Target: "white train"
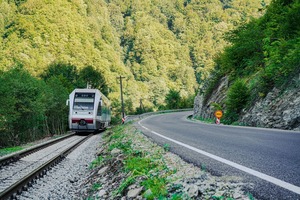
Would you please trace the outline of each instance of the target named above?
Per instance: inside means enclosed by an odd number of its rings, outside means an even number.
[[[108,127],[111,121],[111,111],[110,102],[99,90],[95,89],[75,89],[69,96],[67,103],[69,106],[69,129],[75,132],[96,132],[100,130],[104,130],[107,126]]]

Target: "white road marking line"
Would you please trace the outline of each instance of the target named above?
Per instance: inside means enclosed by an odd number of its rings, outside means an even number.
[[[191,146],[186,144],[170,138],[162,135],[154,131],[153,131],[146,127],[142,125],[141,124],[140,122],[144,120],[144,119],[140,121],[139,120],[138,124],[145,129],[158,136],[168,140],[172,142],[182,146],[186,148],[201,154],[218,161],[223,163],[240,170],[252,175],[269,182],[286,189],[295,193],[300,194],[300,187],[294,185],[289,183],[273,177],[257,171],[239,164],[233,162],[220,157],[204,151]]]

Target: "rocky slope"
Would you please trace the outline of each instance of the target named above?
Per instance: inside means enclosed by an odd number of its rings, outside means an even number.
[[[139,152],[157,164],[164,165],[163,170],[153,170],[145,174],[141,174],[137,176],[132,176],[137,172],[124,170],[127,157],[125,152],[117,148],[110,150],[110,147],[114,141],[106,138],[97,154],[103,156],[105,161],[92,170],[90,174],[82,184],[82,188],[79,192],[78,196],[82,198],[109,199],[150,199],[151,194],[155,192],[147,188],[141,183],[151,177],[157,176],[161,178],[166,178],[167,182],[165,187],[168,193],[164,195],[169,199],[217,199],[221,198],[240,199],[249,199],[253,197],[242,190],[251,187],[238,177],[215,177],[196,166],[186,162],[176,155],[168,151],[164,148],[154,143],[131,125],[126,126],[125,130],[122,134],[126,135],[122,141],[125,145],[130,140],[132,151]],[[108,137],[112,137],[115,133],[110,132]],[[95,188],[96,184],[100,187]],[[129,177],[134,177],[133,180]]]
[[[263,98],[256,102],[254,105],[247,109],[243,110],[242,116],[240,116],[239,123],[249,126],[272,128],[284,129],[289,130],[300,130],[300,76],[294,78],[291,85],[287,88],[282,89],[274,88]],[[220,82],[219,86],[213,91],[208,100],[206,104],[204,101],[204,97],[200,95],[197,95],[194,102],[194,117],[210,118],[214,118],[213,113],[214,110],[210,107],[212,103],[217,103],[225,106],[226,93],[228,89],[228,78],[224,77]]]

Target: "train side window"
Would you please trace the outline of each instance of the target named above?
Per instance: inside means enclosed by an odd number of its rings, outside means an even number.
[[[99,102],[98,106],[97,115],[100,116],[102,115],[102,109],[101,102]]]

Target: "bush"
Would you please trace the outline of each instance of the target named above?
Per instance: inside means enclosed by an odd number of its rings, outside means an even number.
[[[178,91],[171,89],[167,95],[165,101],[167,105],[167,108],[170,109],[178,109],[180,106],[181,97],[179,91]]]
[[[165,99],[166,105],[166,107],[161,106],[160,108],[163,109],[178,109],[189,108],[193,107],[193,103],[195,96],[193,95],[188,96],[190,97],[185,98],[181,97],[180,92],[175,90],[171,89],[167,95]]]
[[[47,109],[45,115],[45,130],[48,134],[52,135],[57,134],[62,134],[66,132],[68,125],[68,106],[66,106],[66,99],[68,99],[69,93],[68,89],[65,87],[63,82],[60,77],[51,77],[46,81],[48,89],[47,98],[47,103],[46,101]]]
[[[32,77],[31,75],[20,66],[17,66],[6,72],[0,74],[0,117],[1,115],[0,127],[2,134],[2,138],[0,144],[0,146],[7,146],[16,145],[38,139],[44,136],[43,127],[45,117],[46,105],[45,103],[47,98],[45,94],[46,86],[44,82]]]
[[[232,123],[237,120],[238,120],[238,117],[241,112],[246,106],[249,100],[250,96],[250,92],[246,84],[243,80],[239,79],[235,81],[229,89],[227,94],[226,107],[225,117],[225,121],[228,121],[228,123]]]

